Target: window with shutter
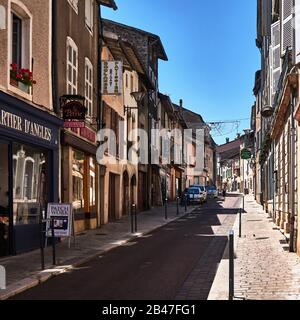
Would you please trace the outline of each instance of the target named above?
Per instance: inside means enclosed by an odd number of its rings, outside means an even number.
[[[292,47],[293,47],[293,34],[294,30],[293,25],[294,0],[282,0],[281,3],[281,54],[284,55],[286,51],[287,48]]]
[[[85,22],[88,29],[92,32],[93,30],[93,10],[94,0],[85,0]]]
[[[274,103],[274,97],[276,93],[281,72],[281,62],[280,41],[280,22],[275,22],[271,27],[271,40],[270,61],[270,71],[271,69],[270,75],[271,93],[272,103]]]

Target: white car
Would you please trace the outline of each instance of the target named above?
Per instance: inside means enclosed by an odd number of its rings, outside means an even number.
[[[204,194],[200,191],[200,188],[196,187],[191,187],[187,189],[187,194],[189,198],[189,202],[191,203],[196,202],[201,203],[205,202],[205,198]]]
[[[208,196],[209,197],[214,198],[214,199],[218,198],[218,191],[216,187],[214,186],[207,186],[206,189]]]
[[[201,196],[202,194],[203,202],[207,202],[207,192],[205,186],[199,185],[193,185],[192,188],[198,188],[200,191]]]

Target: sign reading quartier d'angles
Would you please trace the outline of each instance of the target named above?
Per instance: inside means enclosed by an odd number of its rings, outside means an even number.
[[[102,78],[101,91],[103,95],[118,95],[122,94],[123,72],[123,63],[120,61],[102,61]]]

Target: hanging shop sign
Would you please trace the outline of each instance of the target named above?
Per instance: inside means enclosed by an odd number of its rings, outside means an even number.
[[[121,95],[123,90],[122,86],[123,80],[123,63],[120,61],[102,61],[102,72],[101,91],[103,95]]]
[[[72,205],[70,204],[63,204],[49,203],[47,209],[47,236],[50,237],[52,236],[51,225],[50,227],[50,222],[53,218],[54,228],[54,235],[59,238],[62,237],[71,237],[73,232],[74,223]]]
[[[243,160],[247,160],[251,159],[252,155],[252,154],[250,150],[245,148],[246,149],[241,150],[241,157]]]
[[[79,120],[84,121],[86,116],[86,109],[82,102],[80,101],[73,100],[66,103],[63,107],[63,118],[65,121],[68,120]]]
[[[85,122],[81,121],[73,121],[69,120],[71,121],[65,121],[64,124],[64,128],[85,128]]]

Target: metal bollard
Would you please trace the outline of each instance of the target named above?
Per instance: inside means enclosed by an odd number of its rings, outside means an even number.
[[[179,213],[179,198],[177,195],[177,210],[176,214],[178,217]]]
[[[234,232],[232,229],[229,234],[229,300],[233,300],[234,298]]]
[[[133,204],[134,208],[134,212],[135,222],[135,232],[137,233],[138,230],[137,225],[137,208],[135,204]]]
[[[51,228],[52,244],[52,250],[53,256],[52,254],[53,261],[53,265],[56,265],[56,254],[55,239],[54,224],[54,219],[51,219]]]
[[[165,202],[165,220],[168,220],[168,200],[166,197]]]
[[[133,235],[134,231],[134,204],[132,204],[131,211],[131,232]]]
[[[187,195],[185,195],[185,212],[187,212]]]
[[[43,217],[41,214],[40,219],[40,245],[41,261],[41,269],[42,271],[45,270],[45,265],[44,248],[44,238],[43,221]]]

